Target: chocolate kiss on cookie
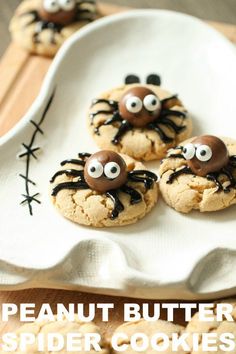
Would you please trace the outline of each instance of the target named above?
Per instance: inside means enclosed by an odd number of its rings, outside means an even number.
[[[203,177],[210,173],[216,172],[227,166],[229,160],[229,156],[227,148],[225,144],[222,140],[217,137],[209,135],[201,136],[194,139],[191,143],[195,146],[196,150],[194,157],[190,159],[187,159],[187,165],[191,168],[192,172],[199,176]],[[183,150],[184,153],[185,146]]]
[[[75,20],[77,12],[77,8],[76,4],[77,3],[72,0],[67,2],[67,0],[61,1],[65,3],[65,9],[61,6],[59,1],[57,0],[43,0],[39,9],[39,15],[41,19],[50,22],[60,25],[65,26],[71,23]],[[66,4],[68,7],[68,9],[66,9]]]
[[[147,87],[137,86],[138,87],[133,87],[125,92],[119,103],[119,111],[122,118],[126,120],[130,123],[135,127],[143,127],[152,122],[159,116],[161,109],[161,104],[159,99],[153,91]]]
[[[86,162],[84,170],[84,176],[85,180],[91,189],[101,193],[104,193],[110,190],[113,190],[118,188],[125,184],[127,180],[126,164],[122,157],[118,154],[112,151],[102,150],[92,155]]]

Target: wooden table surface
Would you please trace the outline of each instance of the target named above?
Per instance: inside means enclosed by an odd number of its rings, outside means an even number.
[[[236,0],[104,0],[104,2],[125,6],[141,8],[155,8],[166,9],[183,12],[209,21],[222,22],[232,24],[236,24]],[[1,37],[0,46],[0,56],[3,54],[10,41],[10,36],[8,32],[8,24],[16,7],[20,2],[22,0],[0,0],[0,39]]]
[[[14,105],[5,105],[9,100],[9,88],[10,90],[10,102],[19,101],[19,94],[27,83],[27,77],[33,73],[37,74],[36,80],[38,84],[34,88],[30,87],[29,93],[25,98],[21,97],[20,101],[24,111],[28,107],[39,90],[40,84],[47,70],[50,63],[50,59],[44,58],[32,57],[28,58],[24,51],[21,51],[13,45],[11,45],[0,64],[0,116],[6,116],[11,117],[14,121]],[[101,323],[99,316],[95,320],[102,326],[103,332],[111,333],[114,328],[121,323],[123,315],[122,309],[125,302],[137,302],[142,303],[142,300],[135,300],[116,297],[117,298],[100,295],[94,295],[72,291],[41,289],[32,289],[32,290],[0,292],[0,302],[10,302],[18,304],[23,303],[32,303],[36,302],[38,309],[42,303],[50,303],[52,307],[59,302],[64,304],[73,303],[86,303],[113,302],[115,305],[115,310],[110,323]],[[172,0],[114,0],[113,3],[141,7],[165,7],[171,9],[190,13],[209,20],[236,23],[236,0],[180,0],[176,1]],[[0,7],[0,32],[1,36],[0,47],[0,53],[4,51],[8,43],[9,39],[7,36],[7,24],[16,4],[19,3],[19,0],[1,0]],[[215,27],[227,35],[236,44],[236,27],[232,26],[226,26],[214,23]],[[19,318],[17,317],[6,324],[0,322],[0,333],[13,330],[19,325]],[[179,313],[175,319],[176,323],[183,324],[183,316]],[[0,133],[2,133],[11,127],[4,124],[0,128]],[[152,305],[154,301],[144,301]],[[22,68],[19,75],[19,68],[22,63]],[[41,70],[34,70],[40,65]],[[17,111],[18,116],[24,112]]]

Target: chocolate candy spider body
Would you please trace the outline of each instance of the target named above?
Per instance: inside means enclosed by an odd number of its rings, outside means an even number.
[[[236,181],[233,172],[236,167],[236,156],[230,156],[227,148],[224,142],[220,139],[214,136],[208,135],[200,136],[194,139],[189,143],[182,147],[177,147],[176,149],[181,151],[181,153],[175,154],[170,154],[168,158],[182,158],[186,160],[187,165],[171,174],[168,179],[167,183],[171,184],[177,177],[183,174],[191,174],[202,177],[205,177],[209,180],[214,182],[217,187],[217,191],[222,190],[225,192],[229,192],[231,188],[236,188]],[[227,177],[229,185],[225,188],[219,179],[223,175]]]
[[[51,44],[55,44],[55,34],[60,33],[63,28],[68,25],[78,21],[86,21],[91,22],[94,18],[94,13],[89,9],[83,7],[84,4],[88,4],[95,5],[95,1],[91,0],[80,0],[82,1],[74,0],[41,0],[39,8],[21,14],[21,16],[30,15],[32,16],[32,20],[25,25],[28,26],[34,23],[36,24],[36,29],[32,40],[36,43],[40,43],[39,36],[42,31],[49,28],[52,32],[51,40]]]
[[[169,143],[173,142],[174,138],[168,136],[161,127],[165,126],[172,130],[175,134],[179,134],[186,128],[182,123],[183,119],[186,118],[186,113],[176,110],[170,109],[173,103],[180,103],[176,95],[160,100],[158,97],[148,86],[133,86],[126,91],[119,101],[103,99],[97,99],[93,100],[92,107],[99,103],[104,103],[109,106],[109,110],[99,110],[90,114],[92,124],[95,117],[100,114],[109,115],[113,115],[95,128],[95,133],[99,135],[101,126],[118,124],[118,131],[111,141],[114,145],[118,144],[123,136],[126,132],[135,128],[154,130],[160,137],[164,143]],[[160,85],[160,79],[158,75],[150,74],[147,79],[147,85]],[[132,84],[139,83],[139,79],[135,75],[131,75],[126,78],[126,84]],[[169,117],[173,116],[181,119],[181,125],[177,124]]]
[[[75,181],[63,182],[56,185],[53,189],[52,196],[56,196],[61,190],[71,190],[90,189],[100,194],[104,194],[114,202],[114,208],[111,214],[111,219],[115,219],[125,208],[119,198],[119,193],[121,192],[129,195],[131,205],[139,203],[142,201],[142,197],[139,191],[130,186],[130,182],[139,183],[143,183],[147,190],[152,188],[154,183],[157,181],[157,176],[153,173],[147,170],[139,170],[127,171],[126,163],[120,155],[112,151],[103,150],[91,155],[87,153],[79,154],[79,159],[71,159],[63,161],[60,166],[63,166],[69,164],[82,166],[83,170],[71,169],[66,169],[58,171],[52,178],[50,182],[54,183],[57,177],[61,175],[65,175],[76,179]]]

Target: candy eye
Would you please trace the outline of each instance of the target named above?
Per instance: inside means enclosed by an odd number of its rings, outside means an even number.
[[[74,9],[75,7],[75,0],[59,0],[59,3],[62,9],[66,11],[69,11]]]
[[[152,94],[150,94],[146,96],[143,101],[144,105],[147,110],[152,112],[158,110],[156,109],[160,108],[160,102],[157,96]]]
[[[212,152],[211,148],[207,145],[201,145],[197,148],[196,153],[196,155],[197,159],[203,162],[208,161],[210,160],[212,156]]]
[[[110,162],[105,165],[104,172],[106,176],[107,177],[111,179],[117,178],[120,174],[120,172],[121,170],[119,165],[115,162]]]
[[[96,161],[94,161],[90,163],[88,167],[88,173],[90,177],[94,178],[98,178],[102,176],[103,172],[103,166],[100,162]]]
[[[195,155],[195,146],[193,144],[189,143],[190,144],[186,144],[183,148],[182,152],[185,159],[187,160],[191,160]]]
[[[143,105],[141,99],[138,97],[134,96],[129,98],[128,98],[126,102],[126,107],[129,112],[133,113],[137,113],[141,111]]]
[[[49,13],[55,13],[59,11],[60,9],[60,7],[58,3],[58,0],[44,0],[43,5],[44,9]]]

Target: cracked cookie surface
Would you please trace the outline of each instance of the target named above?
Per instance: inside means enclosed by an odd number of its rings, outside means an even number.
[[[179,158],[173,158],[169,157],[169,158],[164,159],[160,167],[160,173],[161,177],[160,182],[160,191],[166,203],[177,211],[184,213],[188,213],[194,210],[198,210],[201,212],[209,212],[221,210],[227,208],[236,203],[236,188],[230,188],[230,191],[227,193],[222,190],[217,191],[217,188],[214,182],[209,180],[205,177],[196,176],[192,174],[183,174],[179,176],[170,184],[166,183],[173,172],[186,166],[187,166],[186,160]],[[230,156],[236,155],[236,140],[228,138],[222,138],[228,149]],[[221,180],[223,186],[227,187],[228,180],[226,176],[222,175]],[[180,146],[186,145],[191,140],[188,140],[181,143]],[[233,173],[236,178],[236,168]],[[177,153],[176,149],[174,153]]]
[[[141,194],[142,198],[141,202],[131,205],[129,195],[123,193],[119,193],[119,198],[125,208],[116,219],[111,219],[111,214],[114,206],[112,202],[105,194],[99,193],[90,189],[78,190],[62,190],[54,197],[51,198],[54,205],[60,212],[63,216],[77,223],[84,225],[96,227],[104,227],[121,226],[134,223],[145,216],[153,208],[157,201],[158,197],[158,187],[156,182],[151,189],[147,190],[142,183],[134,182],[129,182],[126,184],[133,187]],[[125,155],[121,155],[127,166],[127,171],[146,169],[143,164]],[[73,177],[69,177],[64,174],[55,179],[52,187],[60,183],[73,181]],[[69,163],[62,168],[82,170],[83,167]]]
[[[209,321],[202,321],[199,317],[199,313],[196,313],[188,324],[185,331],[187,333],[190,335],[187,340],[189,345],[192,349],[191,354],[202,353],[210,353],[214,351],[209,351],[203,350],[202,345],[202,338],[201,333],[212,333],[216,335],[216,343],[212,346],[216,346],[219,348],[214,353],[222,354],[226,352],[220,349],[221,340],[220,342],[220,336],[226,333],[230,333],[236,336],[236,322],[235,324],[236,316],[236,307],[235,300],[226,300],[223,302],[232,304],[233,309],[232,316],[235,322],[227,321],[225,318],[222,322],[217,320],[217,308],[214,309],[214,315],[210,317],[213,319]],[[192,336],[190,336],[194,334],[200,334],[200,339],[199,346],[198,350],[194,350]],[[229,352],[235,352],[234,350]]]
[[[11,33],[13,40],[31,53],[52,57],[56,54],[58,50],[65,41],[69,37],[78,30],[85,25],[88,24],[88,20],[83,20],[75,21],[62,27],[59,32],[53,32],[52,28],[50,28],[50,23],[47,28],[43,28],[37,37],[37,41],[34,40],[36,34],[39,29],[40,25],[39,21],[34,19],[34,15],[32,12],[36,11],[40,8],[41,0],[24,0],[18,7],[10,23],[9,29]],[[83,9],[90,9],[95,6],[91,4],[83,6]],[[95,8],[91,10],[95,12]]]
[[[130,346],[130,340],[132,336],[138,333],[142,333],[146,335],[150,338],[157,333],[164,333],[168,336],[170,340],[170,344],[168,349],[160,352],[165,353],[172,353],[171,337],[173,333],[177,333],[180,336],[183,331],[185,327],[168,322],[160,320],[152,322],[142,319],[138,321],[130,322],[126,323],[118,327],[114,333],[114,334],[123,333],[128,337],[128,340],[120,338],[117,345],[121,346],[123,344],[128,344],[127,349],[123,353],[127,354],[131,354],[138,353]],[[144,352],[147,354],[157,353],[151,346]],[[182,354],[185,352],[179,349],[177,353]],[[118,354],[118,351],[113,350],[113,354]],[[161,348],[161,339],[158,343]]]
[[[169,117],[174,123],[180,127],[185,127],[181,132],[177,134],[169,127],[160,124],[161,128],[168,137],[173,138],[173,141],[165,144],[156,131],[145,128],[134,128],[131,130],[127,131],[116,145],[112,143],[113,136],[117,134],[119,123],[116,122],[111,125],[100,126],[100,135],[95,133],[95,129],[108,118],[112,117],[112,113],[111,115],[98,114],[93,120],[93,124],[91,124],[91,114],[99,110],[108,110],[108,104],[100,102],[92,106],[88,115],[88,126],[93,138],[99,147],[103,149],[107,149],[126,154],[138,160],[143,160],[145,161],[159,159],[163,158],[166,154],[168,149],[177,145],[178,143],[191,136],[192,128],[192,120],[187,113],[185,119],[169,115]],[[128,84],[130,85],[124,85],[106,92],[96,97],[98,99],[114,100],[118,102],[127,90],[128,89],[136,87],[143,86],[152,90],[157,95],[160,100],[171,97],[172,94],[158,86],[150,85]],[[186,113],[186,110],[179,99],[173,99],[173,100],[168,108],[177,111]]]
[[[101,339],[99,343],[101,350],[99,353],[104,354],[108,354],[110,351],[108,347],[108,344],[101,335],[100,328],[92,322],[83,322],[76,319],[73,321],[69,321],[64,319],[57,321],[55,317],[55,321],[50,321],[37,322],[26,324],[22,326],[17,330],[15,331],[17,346],[20,347],[20,338],[21,334],[27,333],[35,335],[36,339],[39,334],[43,336],[46,347],[48,342],[46,337],[50,334],[60,334],[65,338],[67,334],[72,333],[81,334],[80,342],[82,351],[76,351],[78,353],[88,353],[85,349],[85,337],[86,333],[94,333],[100,335]],[[25,353],[34,354],[39,353],[37,339],[34,344],[28,344]],[[70,353],[66,347],[66,340],[64,346],[60,351],[61,354]],[[98,353],[92,347],[89,352],[93,354]],[[41,352],[46,353],[53,353],[52,351],[48,351],[46,348]],[[15,349],[14,353],[21,353],[24,351],[16,350]],[[78,347],[78,340],[74,346]],[[70,352],[75,354],[75,350]],[[1,354],[7,351],[2,351]],[[57,343],[56,339],[54,344]]]

